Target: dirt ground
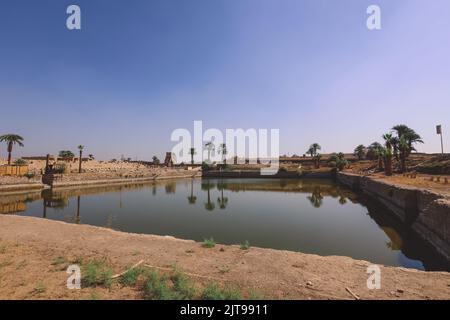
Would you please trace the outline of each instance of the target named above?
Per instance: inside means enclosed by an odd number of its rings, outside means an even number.
[[[55,263],[59,258],[72,264],[80,260],[105,259],[115,273],[119,273],[141,260],[159,270],[176,266],[194,281],[200,283],[208,281],[236,285],[243,290],[251,290],[266,298],[283,299],[355,299],[354,294],[363,299],[450,299],[450,273],[440,272],[424,272],[410,269],[381,266],[381,289],[369,290],[366,285],[368,277],[367,268],[371,263],[345,257],[331,256],[327,257],[284,251],[256,248],[242,250],[237,246],[217,245],[213,248],[204,248],[200,243],[159,236],[130,234],[92,226],[71,224],[35,218],[1,215],[0,220],[0,299],[142,299],[141,291],[128,287],[123,287],[117,283],[108,288],[98,287],[89,287],[78,290],[66,289],[67,276],[66,271],[67,265]]]

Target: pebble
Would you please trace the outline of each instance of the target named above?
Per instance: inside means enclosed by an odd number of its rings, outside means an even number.
[[[306,284],[308,286],[313,286],[312,282],[311,281],[307,281]]]

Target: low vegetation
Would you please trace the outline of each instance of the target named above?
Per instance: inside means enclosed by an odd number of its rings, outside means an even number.
[[[118,287],[131,287],[135,288],[140,292],[143,299],[156,300],[237,300],[245,299],[243,292],[239,287],[231,285],[223,285],[214,281],[206,282],[194,282],[185,274],[180,270],[175,267],[170,271],[164,272],[153,271],[151,267],[142,266],[132,267],[120,276],[113,276],[111,268],[107,266],[104,260],[91,260],[82,265],[82,274],[85,275],[82,280],[82,287],[102,287],[111,288],[114,284],[114,288]],[[262,299],[262,297],[250,289],[245,296],[249,299]],[[62,257],[58,257],[54,259],[52,264],[60,264],[67,261]],[[43,292],[46,290],[37,288],[35,292]],[[98,299],[97,295],[89,298],[93,299]],[[228,267],[224,273],[229,271]]]
[[[204,239],[204,241],[202,245],[203,247],[208,248],[214,248],[216,244],[213,238],[209,238],[211,239]]]
[[[93,287],[97,286],[101,286],[110,287],[112,283],[112,269],[106,266],[105,262],[100,260],[89,261],[86,265],[83,265],[82,274],[85,275],[82,280],[82,283],[86,286]]]
[[[240,245],[240,249],[242,250],[246,250],[250,249],[250,244],[248,240],[245,241],[245,242]]]

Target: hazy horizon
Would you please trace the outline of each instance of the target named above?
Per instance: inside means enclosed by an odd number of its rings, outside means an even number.
[[[359,144],[370,145],[397,124],[405,124],[416,130],[426,143],[417,146],[418,152],[439,153],[441,148],[435,125],[442,124],[444,136],[444,151],[450,152],[449,118],[450,92],[450,2],[446,0],[427,1],[419,0],[346,0],[342,1],[320,0],[246,0],[236,1],[214,0],[178,1],[174,0],[132,1],[117,0],[35,1],[4,1],[0,15],[0,38],[2,42],[0,57],[0,134],[15,133],[24,136],[25,148],[14,147],[13,157],[56,154],[61,150],[77,151],[78,144],[86,145],[85,153],[103,160],[126,157],[148,160],[155,154],[160,158],[175,145],[170,140],[171,132],[178,128],[193,129],[194,120],[202,120],[205,128],[231,129],[248,128],[280,129],[280,154],[302,155],[314,141],[322,146],[321,153],[350,152]],[[80,5],[82,14],[82,30],[70,31],[66,28],[66,8],[71,4]],[[371,3],[381,6],[382,30],[369,31],[366,26],[366,9]],[[0,144],[0,158],[6,158],[6,144]]]

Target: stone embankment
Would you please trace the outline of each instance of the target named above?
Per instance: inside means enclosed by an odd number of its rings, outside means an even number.
[[[409,227],[423,239],[427,242],[441,255],[450,262],[450,199],[448,195],[425,189],[416,187],[396,184],[374,177],[343,172],[337,173],[337,180],[341,183],[351,188],[362,192],[376,199],[383,204],[395,214],[400,221]]]

